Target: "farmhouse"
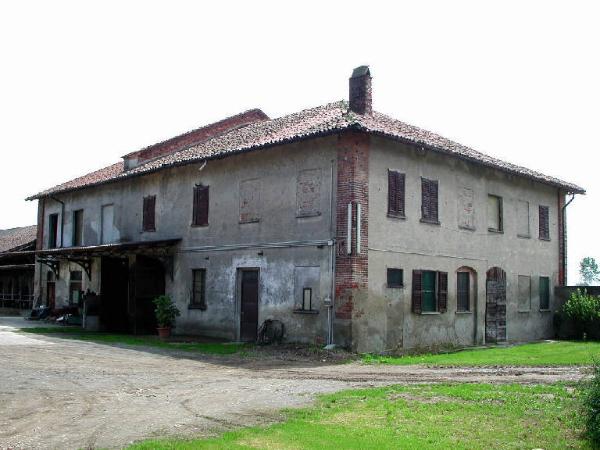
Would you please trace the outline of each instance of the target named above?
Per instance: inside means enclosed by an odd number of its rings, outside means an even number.
[[[35,297],[41,304],[51,301],[50,284],[59,307],[77,303],[85,290],[100,296],[100,322],[105,329],[149,334],[155,326],[151,300],[162,292],[171,296],[181,311],[175,332],[246,341],[256,340],[257,329],[267,318],[283,322],[287,341],[334,343],[362,351],[380,351],[448,344],[467,345],[495,342],[532,340],[551,336],[554,288],[566,282],[566,207],[581,187],[495,158],[372,110],[370,69],[364,65],[354,70],[349,81],[349,100],[331,103],[272,120],[256,108],[124,156],[119,162],[34,195],[28,200],[38,200],[38,234],[36,256]]]

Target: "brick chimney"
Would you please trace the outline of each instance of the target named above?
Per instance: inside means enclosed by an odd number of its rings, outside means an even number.
[[[372,115],[372,101],[371,78],[370,71],[368,66],[361,66],[354,69],[352,75],[349,80],[349,102],[350,110],[356,113],[364,115]]]

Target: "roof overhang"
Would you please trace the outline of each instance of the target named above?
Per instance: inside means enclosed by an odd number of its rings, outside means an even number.
[[[29,270],[34,271],[35,269],[35,264],[31,263],[29,264],[15,264],[1,265],[0,263],[0,271],[9,270]]]
[[[168,252],[181,241],[181,238],[169,239],[149,241],[142,241],[119,243],[105,244],[93,246],[68,247],[39,250],[35,252],[36,256],[45,258],[52,257],[69,259],[74,258],[96,257],[103,256],[123,256],[131,254],[148,254]]]

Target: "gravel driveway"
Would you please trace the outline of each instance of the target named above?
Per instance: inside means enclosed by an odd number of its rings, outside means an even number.
[[[375,365],[317,363],[313,361],[285,361],[275,358],[212,357],[144,348],[128,348],[20,333],[14,328],[24,326],[23,319],[0,318],[0,448],[68,448],[120,447],[139,439],[168,436],[208,435],[242,426],[267,423],[278,420],[279,408],[306,405],[318,394],[349,388],[401,383],[450,381],[477,382],[518,382],[531,383],[576,380],[581,377],[580,369],[573,368],[436,369],[432,368]]]

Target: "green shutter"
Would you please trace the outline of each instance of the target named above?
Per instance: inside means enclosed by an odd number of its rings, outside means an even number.
[[[548,277],[540,277],[539,282],[540,309],[545,310],[549,309],[550,302],[549,279]]]
[[[437,301],[436,294],[436,283],[437,273],[432,271],[424,271],[422,278],[422,312],[434,312],[437,310],[436,305]]]

